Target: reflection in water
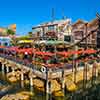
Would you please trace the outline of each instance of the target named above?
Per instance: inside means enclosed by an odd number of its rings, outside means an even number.
[[[96,82],[96,83],[92,85],[90,86],[92,87],[90,87],[83,92],[83,90],[82,88],[82,92],[78,92],[74,93],[67,92],[65,93],[65,90],[63,90],[64,94],[65,94],[67,94],[63,97],[55,97],[52,95],[46,94],[46,95],[43,93],[41,93],[38,91],[33,87],[28,85],[28,86],[24,84],[24,81],[21,81],[20,84],[16,83],[17,84],[12,84],[8,83],[6,78],[5,74],[1,72],[0,75],[1,76],[0,79],[0,84],[1,86],[4,85],[7,87],[8,85],[12,87],[8,89],[8,93],[7,91],[4,95],[8,94],[12,93],[10,94],[14,93],[14,94],[20,91],[21,91],[25,90],[33,93],[34,95],[30,98],[33,98],[30,100],[83,100],[81,99],[86,100],[88,97],[88,100],[93,100],[97,99],[95,100],[100,100],[100,95],[99,97],[100,93],[100,76],[97,77],[99,77]],[[98,85],[95,84],[97,83],[98,81]]]
[[[21,88],[24,88],[24,81],[21,81]]]
[[[33,92],[34,92],[34,87],[32,86],[30,86],[30,91]]]

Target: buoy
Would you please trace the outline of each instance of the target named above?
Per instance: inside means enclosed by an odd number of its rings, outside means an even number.
[[[41,70],[44,74],[46,72],[46,68],[44,67],[42,67]]]

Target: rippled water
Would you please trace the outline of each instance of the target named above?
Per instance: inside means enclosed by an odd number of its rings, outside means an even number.
[[[7,94],[14,94],[21,91],[31,91],[35,94],[32,98],[31,96],[31,100],[95,100],[100,100],[100,81],[99,83],[100,79],[100,76],[98,77],[96,82],[98,82],[98,84],[96,83],[87,88],[88,89],[83,90],[82,85],[81,87],[82,83],[79,84],[81,88],[80,89],[79,91],[72,93],[71,93],[67,91],[66,92],[66,96],[65,94],[64,98],[50,96],[50,99],[47,98],[47,99],[45,98],[48,97],[44,94],[46,93],[42,93],[38,91],[34,88],[29,86],[30,85],[24,85],[23,82],[19,82],[14,84],[12,84],[8,82],[7,81],[5,74],[4,75],[1,71],[0,74],[0,85],[2,85],[8,88],[3,91],[5,92],[0,91],[0,97],[1,97]],[[91,84],[91,81],[89,81],[88,84]]]

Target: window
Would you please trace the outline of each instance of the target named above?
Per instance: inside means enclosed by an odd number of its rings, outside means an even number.
[[[69,42],[71,42],[71,36],[64,36],[64,41]]]
[[[5,41],[4,46],[8,46],[8,43],[6,42]]]
[[[48,26],[48,29],[49,31],[54,30],[54,25],[50,26]]]

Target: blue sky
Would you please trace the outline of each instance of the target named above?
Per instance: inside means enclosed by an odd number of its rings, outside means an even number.
[[[58,19],[62,18],[62,8],[64,12],[64,15],[68,17],[69,18],[71,18],[74,23],[77,19],[83,19],[89,21],[96,17],[95,16],[96,12],[99,12],[100,14],[100,1],[98,0],[0,0],[0,26],[4,26],[5,27],[10,24],[16,23],[17,25],[17,34],[24,35],[29,31],[33,30],[32,29],[32,26],[36,25],[43,22],[50,21],[51,19],[51,9],[54,8],[55,10],[55,18]]]

